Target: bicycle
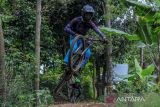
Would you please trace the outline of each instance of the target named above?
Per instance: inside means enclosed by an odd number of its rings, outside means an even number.
[[[84,59],[86,51],[91,47],[94,43],[95,42],[99,41],[102,42],[102,40],[93,38],[93,36],[92,36],[89,38],[87,38],[83,36],[79,35],[80,36],[76,36],[73,41],[70,48],[69,63],[69,64],[71,71],[76,72],[77,70],[78,72],[81,67],[82,63],[82,62]],[[78,46],[76,50],[74,50],[74,47],[75,43],[79,42],[77,41],[81,42],[79,46]]]
[[[61,79],[54,91],[54,93],[58,93],[58,92],[65,83],[67,81],[73,76],[73,74],[79,71],[81,67],[82,63],[82,61],[83,61],[85,57],[85,53],[94,43],[95,42],[100,41],[98,42],[102,42],[102,40],[93,38],[93,36],[92,36],[89,38],[85,37],[81,35],[76,36],[73,40],[70,48],[69,61],[69,70],[66,70],[64,74],[61,77]],[[74,47],[76,43],[79,43],[78,47],[77,47],[75,51],[74,48]],[[108,41],[103,41],[104,43]]]

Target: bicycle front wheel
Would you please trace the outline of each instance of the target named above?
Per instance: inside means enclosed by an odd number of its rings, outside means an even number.
[[[81,67],[82,63],[84,59],[84,54],[82,54],[85,49],[85,41],[83,36],[79,35],[80,36],[76,36],[73,40],[70,48],[69,60],[69,64],[71,71],[75,72],[79,70]]]

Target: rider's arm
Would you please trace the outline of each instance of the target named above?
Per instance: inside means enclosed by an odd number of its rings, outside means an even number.
[[[102,38],[106,37],[105,36],[94,23],[91,21],[90,24],[92,29]]]
[[[78,20],[77,16],[76,18],[75,18],[68,23],[65,27],[64,29],[65,31],[66,32],[73,35],[77,35],[75,34],[77,33],[72,30],[73,26]]]

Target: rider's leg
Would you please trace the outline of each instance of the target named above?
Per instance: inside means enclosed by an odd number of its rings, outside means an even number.
[[[87,62],[90,57],[91,53],[90,48],[86,51],[84,60],[83,60],[81,68],[84,68]]]
[[[82,91],[79,87],[78,91],[78,95],[76,96],[76,100],[79,98],[82,92]]]
[[[73,87],[70,95],[70,97],[71,99],[74,93],[74,90]]]
[[[69,49],[64,59],[64,62],[68,64],[69,60],[69,57],[70,49]],[[70,36],[70,47],[74,38],[71,34]],[[77,41],[74,46],[73,50],[76,50],[77,46]]]

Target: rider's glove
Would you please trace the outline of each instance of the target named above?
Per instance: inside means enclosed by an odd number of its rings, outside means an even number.
[[[73,35],[75,36],[75,37],[79,35],[77,33]]]
[[[87,41],[87,45],[89,45],[93,42],[90,40],[89,40]]]

